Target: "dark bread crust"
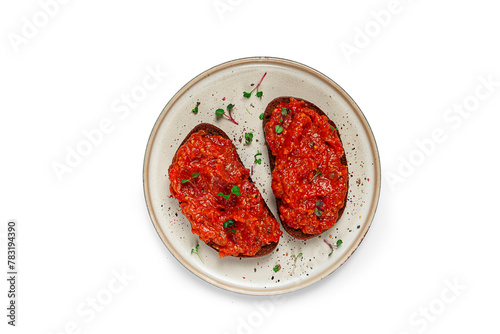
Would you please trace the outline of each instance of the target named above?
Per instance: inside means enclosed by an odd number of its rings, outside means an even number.
[[[180,147],[188,141],[193,134],[203,130],[207,135],[217,135],[229,140],[231,140],[225,132],[219,128],[211,124],[205,123],[201,123],[194,127],[188,134],[181,143],[174,156],[172,160],[172,163],[176,161],[178,152]],[[269,254],[277,247],[278,242],[272,242],[269,244],[263,245],[261,249],[253,256],[249,256],[241,254],[238,255],[238,257],[245,257],[243,258],[252,257],[257,257]],[[270,215],[274,217],[272,212],[265,201],[262,199],[263,204]],[[215,250],[219,251],[219,250],[216,244],[212,242],[206,244]],[[241,158],[237,154],[238,161],[243,165]],[[254,183],[249,175],[249,181]]]
[[[266,133],[266,124],[270,121],[273,110],[282,102],[286,103],[290,103],[290,98],[294,98],[295,100],[304,101],[307,105],[307,107],[313,110],[318,114],[327,117],[329,124],[336,128],[338,127],[335,124],[319,107],[308,101],[299,98],[291,97],[278,97],[271,101],[266,108],[263,119],[263,128],[266,140],[266,145],[268,149],[269,162],[272,173],[275,167],[275,157],[269,148]],[[299,229],[295,229],[281,222],[281,224],[286,231],[293,237],[299,239],[309,239],[319,235],[327,230],[325,230],[320,233],[314,234],[305,234]],[[346,196],[344,202],[344,206],[339,211],[337,222],[343,214],[347,201],[348,186],[349,182],[347,182]],[[341,163],[347,167],[347,161],[344,149],[344,154],[341,158]],[[282,202],[279,198],[275,197],[279,214]],[[338,137],[341,141],[340,132],[337,130]]]

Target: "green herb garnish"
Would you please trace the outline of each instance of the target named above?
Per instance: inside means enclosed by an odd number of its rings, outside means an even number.
[[[262,113],[259,115],[259,119],[262,120],[263,120],[264,116],[264,113]]]
[[[274,272],[278,272],[281,268],[281,265],[278,264],[274,266],[273,269]]]
[[[331,256],[334,250],[334,246],[326,240],[323,241],[330,247],[331,251],[328,256]],[[337,240],[336,244],[336,248],[337,248],[342,244],[342,240],[340,239],[338,240]]]
[[[294,261],[294,267],[292,273],[296,272],[295,271],[296,265],[297,260],[301,257],[302,257],[303,253],[302,252],[300,253],[296,256],[293,254],[290,256],[295,258]]]
[[[334,250],[333,245],[326,240],[327,239],[322,240],[330,247],[331,251],[328,256],[331,256]]]
[[[223,223],[224,228],[227,228],[235,224],[235,222],[233,220],[229,219],[229,220]]]
[[[283,132],[283,127],[280,125],[276,125],[275,127],[275,131],[278,135],[279,134]]]
[[[220,191],[217,195],[216,193],[216,196],[221,196],[226,199],[229,199],[230,195],[231,194],[226,195],[221,192]]]
[[[258,84],[249,92],[243,92],[243,96],[246,98],[250,98],[254,90],[257,90],[256,95],[257,97],[261,98],[263,94],[263,92],[258,90],[258,89],[264,78],[267,74],[267,71],[260,80]]]
[[[195,247],[195,249],[194,247],[191,251],[191,254],[196,253],[200,259],[200,260],[203,264],[203,259],[202,259],[200,254],[199,251],[199,243],[197,243]]]
[[[199,109],[198,108],[199,104],[200,106],[200,102],[197,102],[196,106],[192,109],[192,111],[194,114],[198,114]]]
[[[181,183],[191,182],[191,180],[199,176],[199,174],[201,173],[197,172],[192,174],[192,178],[188,179],[181,180]]]
[[[255,155],[254,156],[254,163],[261,164],[262,161],[261,158],[257,159],[257,155],[258,156],[263,154],[259,152]]]
[[[290,111],[288,108],[282,107],[281,113],[283,116],[287,116],[287,115]]]
[[[318,176],[322,175],[322,174],[319,170],[320,167],[319,166],[315,169],[318,171],[314,174],[313,179]]]
[[[227,113],[222,109],[220,108],[216,110],[216,115],[219,116],[223,116],[237,125],[239,124],[233,118],[231,113],[234,107],[234,104],[229,104],[226,109],[227,109],[228,112]]]
[[[318,208],[319,207],[315,207],[314,212],[315,215],[319,217],[323,214],[322,213]]]
[[[253,133],[245,133],[245,144],[248,145],[252,142],[253,138]]]
[[[241,196],[241,194],[238,186],[234,186],[231,188],[231,192],[236,195],[239,196]]]
[[[231,193],[237,196],[241,196],[241,194],[238,186],[233,186],[231,189]],[[229,198],[231,194],[229,194],[225,195],[224,193],[220,192],[215,195],[217,196],[221,196],[226,199],[230,199]]]

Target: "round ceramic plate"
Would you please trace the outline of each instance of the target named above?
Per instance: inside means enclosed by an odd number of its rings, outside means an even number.
[[[325,278],[345,262],[360,244],[368,230],[375,213],[380,191],[380,167],[377,147],[369,125],[360,109],[346,92],[332,80],[310,67],[288,60],[265,57],[255,57],[235,60],[214,67],[200,74],[180,89],[166,105],[154,126],[146,149],[143,176],[145,197],[151,219],[161,239],[177,260],[195,275],[219,287],[236,292],[255,295],[271,295],[298,290]],[[314,238],[306,241],[294,239],[284,231],[277,247],[271,254],[256,258],[219,257],[217,252],[200,241],[197,235],[192,234],[189,221],[182,215],[178,201],[169,194],[168,168],[179,145],[194,126],[204,122],[213,124],[225,131],[233,141],[244,165],[252,171],[252,178],[275,216],[279,217],[271,187],[271,175],[260,116],[270,101],[279,96],[292,96],[312,102],[324,111],[337,125],[346,153],[350,178],[347,204],[343,215],[333,228]],[[237,125],[223,117],[217,117],[215,111],[220,108],[226,109],[228,104],[234,104],[233,115]],[[245,98],[242,93],[251,91],[265,73],[267,73],[259,88],[264,94],[260,99],[254,92],[250,98]],[[249,132],[254,133],[253,142],[245,146],[244,134]],[[255,164],[254,154],[262,151],[262,164]],[[199,113],[191,112],[198,105]],[[338,240],[342,240],[341,246],[336,247]]]

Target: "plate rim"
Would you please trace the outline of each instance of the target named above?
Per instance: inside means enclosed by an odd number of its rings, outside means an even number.
[[[179,89],[171,98],[162,110],[154,124],[148,139],[144,156],[142,176],[144,197],[150,219],[156,231],[163,243],[178,262],[196,276],[209,283],[222,289],[242,294],[268,296],[281,294],[299,290],[315,283],[325,278],[334,272],[346,262],[358,248],[365,237],[373,221],[379,203],[381,187],[381,168],[379,151],[374,134],[364,114],[352,97],[339,85],[333,80],[321,72],[309,66],[296,61],[278,57],[260,56],[233,59],[216,65],[198,74]],[[282,64],[295,67],[308,72],[327,83],[340,93],[356,112],[368,135],[371,149],[374,154],[375,182],[373,200],[364,228],[351,246],[350,250],[346,252],[333,264],[314,277],[289,286],[276,289],[247,289],[229,284],[210,277],[185,261],[178,251],[168,241],[154,213],[148,181],[149,171],[149,163],[154,140],[161,124],[172,106],[185,92],[199,81],[216,72],[232,66],[248,64],[254,62]]]

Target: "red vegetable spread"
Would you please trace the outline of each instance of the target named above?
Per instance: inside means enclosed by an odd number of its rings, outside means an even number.
[[[275,158],[275,167],[272,174],[272,188],[275,196],[281,200],[280,215],[282,222],[295,229],[299,229],[306,234],[317,234],[333,226],[339,218],[339,211],[344,207],[348,180],[348,169],[341,161],[344,151],[337,131],[328,120],[326,116],[320,115],[308,107],[306,102],[291,98],[289,103],[281,102],[273,111],[270,118],[265,127],[266,139],[270,149]]]
[[[191,223],[192,232],[198,235],[202,241],[217,249],[220,257],[229,256],[254,256],[263,245],[278,241],[282,233],[278,223],[265,207],[261,194],[254,184],[249,179],[249,171],[240,162],[237,155],[236,149],[230,140],[217,135],[208,135],[203,131],[196,132],[179,148],[173,163],[169,168],[170,190],[171,194],[180,202],[181,210]]]

